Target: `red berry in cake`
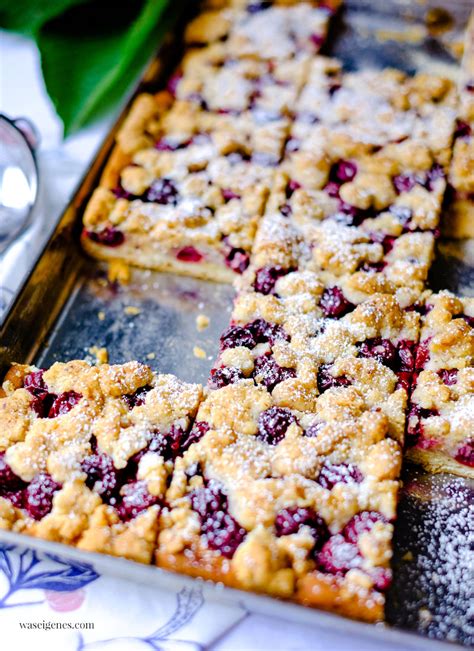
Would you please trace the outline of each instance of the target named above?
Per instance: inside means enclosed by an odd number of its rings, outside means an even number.
[[[336,163],[332,171],[331,172],[337,180],[342,183],[346,183],[352,181],[355,177],[357,173],[357,168],[356,164],[350,161],[346,160],[342,160]]]
[[[214,389],[218,389],[228,385],[233,384],[244,377],[244,376],[241,370],[233,367],[224,367],[219,368],[211,369],[210,376],[208,384],[210,388]]]
[[[276,445],[284,438],[286,431],[290,425],[296,421],[295,417],[289,409],[277,407],[273,406],[260,414],[258,421],[258,429],[257,438],[271,445]]]
[[[379,273],[383,271],[387,265],[387,263],[383,261],[378,262],[364,262],[358,269],[358,271],[368,272]]]
[[[335,181],[329,181],[324,188],[324,190],[330,197],[337,198],[339,197],[340,185],[340,183]]]
[[[325,462],[321,468],[320,473],[316,481],[324,488],[330,490],[337,484],[342,483],[359,483],[363,480],[363,476],[359,469],[355,465],[342,463],[340,464],[333,464],[329,462]]]
[[[271,355],[263,355],[255,359],[253,376],[257,382],[262,384],[270,391],[272,391],[276,385],[285,380],[296,376],[296,370],[293,368],[280,367]]]
[[[35,477],[27,487],[25,491],[24,500],[24,507],[33,519],[39,520],[46,516],[52,509],[53,498],[55,493],[61,488],[61,485],[55,482],[49,474],[41,473]]]
[[[376,359],[396,372],[401,371],[409,371],[413,370],[415,362],[414,355],[414,342],[406,340],[402,340],[395,346],[389,339],[378,338],[370,339],[363,342],[358,345],[359,355],[363,357]]]
[[[339,199],[339,211],[344,214],[342,222],[348,225],[353,226],[357,226],[361,224],[369,215],[371,214],[358,208],[350,204]]]
[[[360,566],[361,562],[361,557],[357,545],[347,541],[342,534],[336,534],[331,536],[323,546],[316,558],[319,569],[326,573],[337,575],[343,575],[351,569]]]
[[[50,393],[43,379],[44,370],[39,370],[26,375],[23,381],[23,386],[33,397],[31,404],[31,408],[40,418],[44,418],[48,416],[51,406],[56,398],[55,394]]]
[[[298,533],[300,527],[304,525],[310,528],[315,542],[314,550],[319,550],[330,535],[327,525],[323,519],[312,508],[295,507],[291,507],[282,510],[276,515],[275,522],[275,532],[277,537]]]
[[[371,530],[376,522],[387,522],[386,518],[381,513],[374,511],[364,511],[357,514],[347,523],[342,532],[343,535],[346,540],[351,543],[357,544],[360,535]]]
[[[136,469],[141,458],[148,452],[156,453],[164,457],[166,461],[175,459],[183,454],[194,443],[199,441],[209,429],[209,425],[205,422],[201,421],[197,421],[189,431],[185,430],[180,426],[173,424],[168,433],[163,433],[159,431],[154,432],[148,446],[133,456],[133,467]]]
[[[12,505],[16,508],[23,509],[25,506],[25,489],[21,489],[14,492],[8,492],[2,493],[0,489],[0,496],[10,501]]]
[[[177,89],[180,82],[182,78],[183,74],[180,70],[170,77],[166,87],[169,92],[174,96],[176,96]]]
[[[250,262],[250,258],[248,253],[244,249],[240,248],[230,248],[225,258],[225,264],[236,273],[241,274],[248,268]]]
[[[240,199],[240,195],[236,193],[230,189],[226,188],[225,188],[221,190],[222,195],[225,201],[227,202],[233,199]]]
[[[412,447],[418,443],[423,434],[423,426],[421,422],[421,409],[415,406],[412,406],[408,414],[407,419],[406,431],[405,440],[405,445],[408,447]]]
[[[114,227],[107,227],[102,230],[97,232],[93,231],[87,231],[86,233],[89,238],[94,242],[113,248],[122,245],[125,240],[124,233]]]
[[[359,344],[358,348],[359,350],[359,355],[362,357],[375,359],[387,366],[393,368],[397,359],[397,350],[390,340],[379,338],[369,339]]]
[[[200,263],[204,256],[193,246],[187,246],[178,250],[175,255],[177,259],[183,262],[192,263]]]
[[[80,400],[83,395],[71,390],[63,393],[57,396],[52,404],[48,414],[48,418],[55,418],[59,416],[67,414]]]
[[[134,392],[136,393],[123,395],[123,398],[127,404],[130,409],[143,405],[145,402],[147,393],[151,390],[152,386],[147,385],[139,388]]]
[[[44,370],[40,368],[40,370],[32,372],[25,376],[23,380],[23,387],[35,396],[39,392],[44,392],[48,393],[48,389],[45,383],[43,378]]]
[[[334,377],[330,372],[332,365],[325,364],[320,366],[317,377],[317,384],[319,393],[322,393],[328,389],[335,387],[350,386],[351,384],[350,380],[344,376]]]
[[[412,371],[415,367],[415,342],[408,340],[402,340],[397,344],[397,350],[399,359],[400,371]]]
[[[430,351],[429,346],[431,337],[429,338],[419,344],[416,348],[415,359],[415,368],[418,370],[422,370],[425,366],[426,362],[430,359]]]
[[[169,457],[164,457],[174,459],[179,456],[182,456],[189,448],[192,444],[198,442],[209,429],[209,425],[204,422],[197,422],[190,431],[186,431],[182,428],[173,424],[166,438],[169,443],[169,448],[171,453]]]
[[[143,197],[145,201],[156,203],[163,205],[176,205],[177,203],[178,191],[174,183],[170,179],[162,178],[154,182]]]
[[[435,163],[432,168],[428,171],[425,183],[425,187],[430,191],[433,191],[435,183],[440,179],[444,179],[446,175],[442,166],[437,163]]]
[[[198,441],[209,431],[210,427],[208,423],[204,421],[196,421],[193,426],[189,434],[189,438],[194,441]]]
[[[404,389],[408,394],[411,388],[412,376],[412,371],[401,371],[397,372],[398,380],[397,384],[396,389]]]
[[[281,277],[287,274],[290,270],[280,266],[276,266],[272,267],[269,266],[258,269],[256,272],[253,286],[256,292],[266,295],[273,293],[277,280]]]
[[[108,454],[101,453],[90,455],[84,459],[81,465],[81,469],[85,472],[87,476],[85,482],[88,487],[98,493],[105,502],[109,502],[110,499],[118,489],[119,481],[119,472],[115,467],[112,459]]]
[[[279,341],[289,341],[290,337],[285,331],[283,327],[279,325],[270,323],[262,319],[257,319],[247,325],[246,327],[252,334],[256,343],[269,343],[272,345]]]
[[[232,558],[236,550],[246,536],[246,530],[240,526],[238,522],[227,512],[219,511],[212,516],[208,518],[202,523],[201,532],[204,536],[209,548],[218,551],[226,558]]]
[[[236,325],[234,326],[229,326],[222,334],[220,339],[221,351],[230,348],[235,348],[241,346],[249,348],[254,348],[256,344],[255,338],[250,328]]]
[[[139,197],[136,196],[131,193],[126,191],[121,184],[120,182],[113,190],[113,193],[117,199],[125,199],[129,201],[131,201]],[[87,231],[84,232],[87,234]]]
[[[34,396],[31,407],[40,418],[55,418],[69,412],[79,401],[83,396],[75,391],[68,391],[58,395],[50,393],[43,379],[44,370],[39,370],[31,373],[24,378],[23,386]]]
[[[27,485],[13,471],[7,463],[5,459],[5,452],[0,452],[0,496],[2,496],[6,493],[16,492],[21,490]]]
[[[158,498],[151,495],[148,491],[146,482],[141,480],[126,484],[120,489],[121,497],[121,501],[117,507],[118,515],[124,522],[134,518],[142,512],[159,502]]]
[[[455,460],[462,464],[470,467],[474,467],[474,439],[468,439],[464,444],[459,447],[455,456]]]
[[[455,385],[457,382],[458,373],[458,369],[442,369],[438,371],[438,375],[441,379],[445,385],[450,386]]]
[[[206,487],[195,490],[190,495],[191,506],[195,512],[197,512],[201,519],[203,520],[211,516],[216,512],[227,508],[227,498],[213,482],[210,482]]]
[[[245,538],[246,531],[228,512],[228,504],[227,497],[214,482],[210,482],[206,487],[196,490],[189,496],[193,510],[199,515],[201,522],[201,532],[204,537],[209,548],[218,551],[227,558],[232,558],[237,548]]]
[[[314,44],[317,49],[321,48],[321,47],[325,41],[325,37],[321,34],[316,33],[312,33],[310,36],[310,41]]]
[[[270,0],[255,0],[247,5],[247,12],[251,14],[257,13],[261,11],[263,11],[271,7],[272,3]]]
[[[400,194],[404,192],[408,192],[416,186],[417,182],[417,178],[414,174],[410,173],[402,174],[393,177],[393,184],[397,193]]]
[[[292,214],[292,209],[290,205],[286,203],[286,204],[281,205],[279,209],[280,212],[283,216],[288,217]]]
[[[166,138],[161,138],[155,143],[154,147],[159,151],[177,151],[180,147],[179,143],[170,140]]]
[[[339,287],[335,286],[334,287],[326,288],[323,293],[320,300],[320,306],[325,316],[329,318],[339,318],[353,309],[354,307],[344,296],[342,291]]]
[[[317,422],[310,425],[304,432],[304,436],[311,438],[317,438],[320,434],[325,424],[325,423],[321,422]]]
[[[389,568],[381,567],[374,567],[364,571],[370,576],[374,583],[374,588],[381,592],[385,592],[390,586],[392,582],[392,573]]]
[[[469,316],[465,314],[459,316],[461,317],[459,318],[463,318],[471,328],[474,328],[474,316]]]
[[[296,181],[297,180],[291,179],[288,182],[285,193],[286,193],[286,197],[289,198],[292,196],[295,191],[301,188],[301,184]]]
[[[168,439],[165,434],[158,430],[152,433],[152,437],[147,447],[144,448],[134,455],[133,460],[137,465],[143,456],[148,452],[152,452],[163,456],[167,461],[170,457]]]
[[[454,133],[454,139],[459,139],[468,138],[471,136],[472,132],[471,126],[467,123],[461,120],[457,120],[456,129]]]

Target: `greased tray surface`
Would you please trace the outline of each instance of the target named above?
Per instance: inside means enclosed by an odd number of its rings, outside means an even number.
[[[161,372],[177,373],[183,380],[205,382],[217,351],[219,335],[228,323],[234,293],[232,287],[166,274],[135,270],[128,286],[108,283],[104,266],[83,257],[78,244],[81,212],[112,142],[113,132],[107,139],[36,266],[0,330],[0,375],[11,361],[33,361],[40,366],[76,358],[94,358],[91,347],[107,347],[112,364],[138,358]],[[412,630],[430,638],[474,645],[473,602],[474,483],[447,475],[431,476],[409,466],[404,471],[404,481],[395,536],[394,582],[387,599],[387,622],[398,628]],[[441,30],[436,38],[419,20],[431,3],[350,1],[333,26],[326,53],[340,57],[347,68],[395,66],[411,72],[421,68],[455,75],[456,62],[451,53],[468,13],[471,2],[449,2],[453,30]],[[338,617],[253,595],[242,597],[242,592],[208,587],[208,597],[247,603],[256,610],[354,633],[372,631],[381,640],[398,641],[402,647],[431,648],[429,640],[401,637],[385,629],[347,622]],[[430,278],[431,287],[474,295],[474,242],[453,243],[441,240]],[[105,571],[164,586],[192,580],[118,559],[105,558],[94,563]],[[198,333],[195,319],[200,313],[210,317],[210,327]],[[31,539],[31,546],[57,551],[58,545]],[[24,537],[0,531],[0,539],[24,541]],[[161,58],[170,67],[174,48]],[[82,555],[78,550],[68,549],[64,555]],[[196,345],[204,354],[194,355]]]

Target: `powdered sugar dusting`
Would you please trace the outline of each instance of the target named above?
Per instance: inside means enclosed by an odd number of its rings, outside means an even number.
[[[474,541],[474,482],[446,475],[427,475],[408,469],[399,510],[399,525],[395,533],[394,584],[388,596],[387,618],[390,623],[419,631],[433,638],[462,642],[468,645],[474,643],[473,607]]]

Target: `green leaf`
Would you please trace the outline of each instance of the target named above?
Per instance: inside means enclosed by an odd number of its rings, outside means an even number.
[[[9,30],[23,32],[29,34],[35,34],[43,24],[61,14],[67,9],[71,7],[87,1],[88,0],[0,0],[0,27]]]
[[[130,19],[130,10],[137,10],[137,2],[129,1],[124,8],[122,3],[114,3],[116,8],[101,14],[100,2],[73,9],[74,16],[68,15],[43,27],[38,34],[37,42],[40,50],[43,74],[47,90],[64,125],[64,134],[69,135],[117,103],[138,76],[152,53],[157,47],[166,27],[165,21],[161,20],[168,0],[147,0],[139,5],[138,13]]]

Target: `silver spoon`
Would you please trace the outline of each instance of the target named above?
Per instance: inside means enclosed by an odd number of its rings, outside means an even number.
[[[38,143],[38,137],[34,127],[26,118],[11,119],[0,113],[0,256],[9,246],[30,225],[33,215],[33,211],[38,195],[38,169],[35,154],[35,149]]]

